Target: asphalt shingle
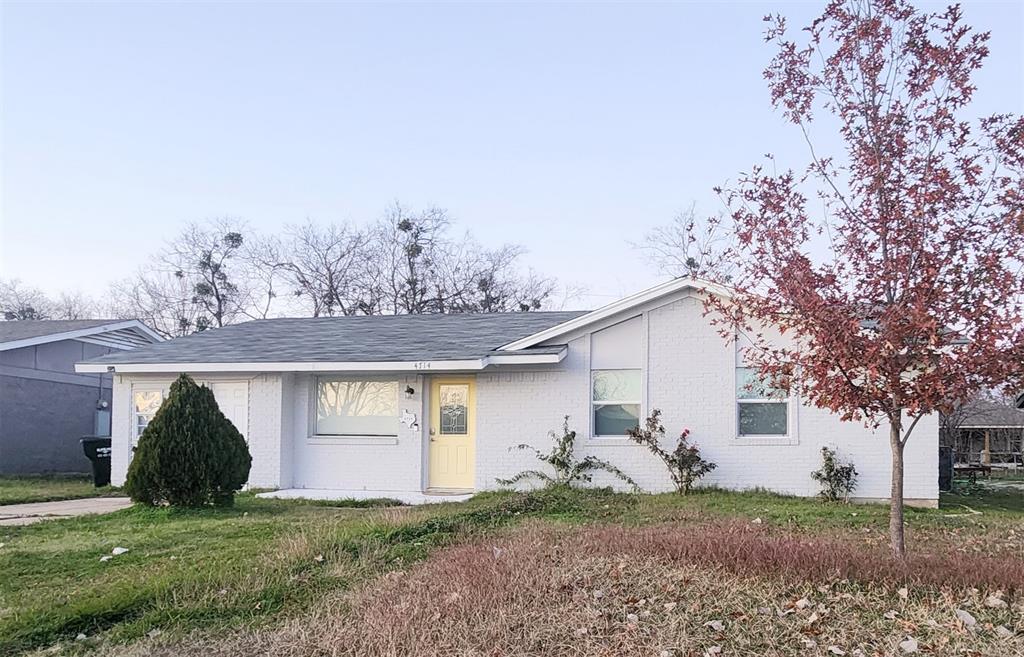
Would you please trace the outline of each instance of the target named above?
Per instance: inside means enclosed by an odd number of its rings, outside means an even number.
[[[961,411],[964,418],[961,423],[961,427],[988,427],[997,428],[1001,427],[1010,428],[1024,427],[1024,410],[1016,408],[1010,405],[983,400],[976,400],[968,403]]]
[[[82,320],[34,320],[0,321],[0,343],[4,343],[86,329],[116,323],[122,320],[110,319],[84,319]]]
[[[205,331],[121,353],[109,354],[89,362],[110,364],[296,362],[362,362],[452,360],[481,358],[503,345],[580,316],[584,311],[567,312],[535,312],[478,314],[370,316],[315,318],[290,318],[258,320]]]

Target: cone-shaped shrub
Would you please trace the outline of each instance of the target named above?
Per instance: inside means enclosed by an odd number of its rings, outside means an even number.
[[[188,375],[182,374],[171,386],[169,395],[142,434],[128,471],[125,490],[134,502],[150,505],[168,504],[172,506],[197,507],[209,504],[231,505],[235,493],[247,481],[251,464],[251,457],[243,437],[219,409],[212,391],[204,386],[198,386]]]

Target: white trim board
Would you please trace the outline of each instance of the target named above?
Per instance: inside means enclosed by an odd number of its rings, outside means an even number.
[[[421,361],[332,362],[328,361],[304,362],[250,362],[228,363],[204,362],[174,363],[118,363],[86,362],[76,363],[75,370],[80,373],[114,372],[119,373],[233,372],[384,372],[408,371],[429,372],[478,371],[492,365],[523,364],[554,364],[562,361],[568,352],[567,347],[562,347],[557,353],[535,354],[495,354],[476,359]]]
[[[591,325],[620,314],[664,296],[689,288],[699,292],[708,292],[727,298],[732,297],[732,292],[723,286],[699,279],[687,278],[677,278],[627,297],[580,316],[534,334],[499,347],[498,351],[516,351],[527,348]]]

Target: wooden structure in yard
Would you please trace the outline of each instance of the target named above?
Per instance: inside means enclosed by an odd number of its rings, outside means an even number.
[[[940,441],[953,449],[954,463],[958,466],[981,466],[985,468],[1012,469],[1024,468],[1024,409],[1018,409],[1011,405],[977,399],[958,411],[955,421],[945,422]]]

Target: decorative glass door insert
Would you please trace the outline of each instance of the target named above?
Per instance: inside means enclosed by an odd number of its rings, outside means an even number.
[[[440,434],[445,435],[463,435],[467,433],[468,423],[468,408],[469,388],[468,384],[443,384],[439,386],[440,402]]]

